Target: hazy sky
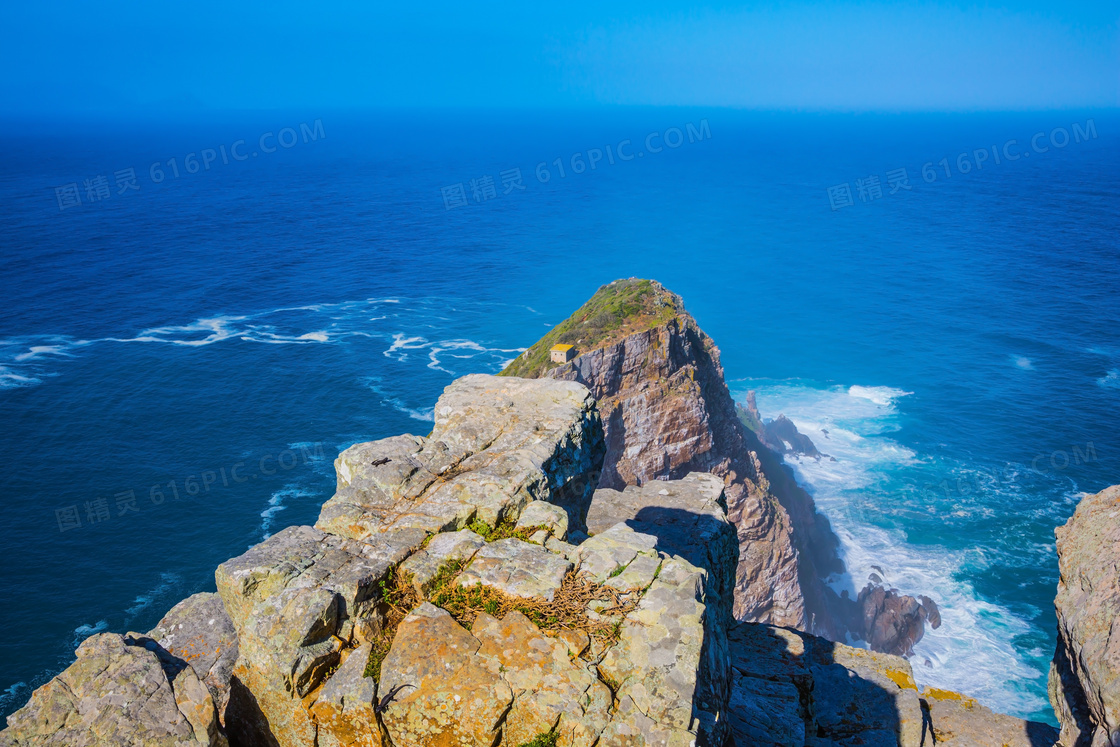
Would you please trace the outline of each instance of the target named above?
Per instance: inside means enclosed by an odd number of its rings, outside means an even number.
[[[494,106],[694,105],[818,110],[958,110],[1120,106],[1120,2],[1063,1],[974,4],[957,3],[811,2],[686,4],[654,2],[525,2],[500,6],[478,2],[381,4],[356,2],[176,3],[21,2],[5,0],[0,8],[0,112],[32,115],[56,111],[152,112],[200,109],[261,109],[297,107]]]

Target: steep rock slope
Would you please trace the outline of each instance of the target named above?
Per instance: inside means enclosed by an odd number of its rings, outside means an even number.
[[[1058,640],[1050,675],[1050,698],[1061,725],[1062,743],[1068,747],[1120,747],[1120,488],[1119,484],[1096,494],[1083,497],[1074,514],[1064,526],[1056,529],[1060,576],[1055,604],[1058,620]]]
[[[841,637],[844,631],[829,604],[834,595],[821,583],[824,577],[843,568],[837,554],[837,540],[824,517],[817,513],[811,497],[799,487],[774,454],[740,421],[725,382],[718,348],[684,309],[681,299],[651,280],[620,280],[603,287],[583,307],[508,366],[502,375],[559,378],[587,385],[598,403],[605,429],[606,453],[600,487],[618,489],[655,480],[678,479],[691,472],[711,472],[725,481],[729,516],[738,530],[740,552],[733,613],[738,619],[782,625]],[[579,356],[561,366],[548,362],[547,351],[555,343],[575,344]]]

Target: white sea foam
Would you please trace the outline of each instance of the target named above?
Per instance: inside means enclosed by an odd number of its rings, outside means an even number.
[[[31,376],[21,375],[13,372],[6,366],[0,365],[0,389],[13,388],[32,386],[41,383],[41,379]]]
[[[444,340],[430,339],[418,331],[446,327],[446,313],[457,311],[444,300],[426,299],[375,298],[359,301],[286,307],[249,314],[204,317],[185,324],[170,324],[147,328],[131,335],[118,335],[88,340],[60,335],[37,335],[0,340],[0,390],[40,385],[45,377],[57,375],[45,367],[75,356],[78,348],[116,344],[160,344],[187,349],[197,349],[233,341],[277,345],[319,345],[350,342],[358,338],[390,341],[383,355],[402,363],[409,363],[411,351],[424,351],[428,368],[455,375],[478,370],[477,359],[484,359],[484,369],[492,370],[515,349],[492,348],[473,340],[458,338]],[[448,359],[477,362],[465,370],[443,362]],[[489,317],[492,313],[492,304],[473,304],[472,308],[484,309]],[[399,331],[390,332],[383,327],[391,322]]]
[[[1025,370],[1035,370],[1032,362],[1028,357],[1013,355],[1010,358],[1014,365],[1019,368]]]
[[[260,514],[262,521],[260,527],[263,540],[268,539],[271,535],[274,516],[288,508],[286,501],[302,498],[314,497],[315,493],[298,485],[291,484],[285,486],[271,495],[267,506]]]
[[[166,595],[179,585],[180,578],[178,574],[167,572],[161,574],[160,582],[150,590],[136,597],[132,605],[125,610],[125,622],[128,622],[152,605],[155,601]]]
[[[1108,388],[1120,388],[1120,369],[1110,369],[1106,375],[1097,380],[1097,382],[1100,386]]]
[[[834,588],[856,594],[873,571],[904,594],[926,594],[939,604],[943,622],[938,630],[928,629],[912,659],[919,684],[965,692],[998,711],[1027,715],[1047,707],[1044,699],[1027,685],[1041,676],[1010,643],[1017,636],[1031,631],[1030,624],[1002,608],[980,599],[971,584],[959,576],[965,553],[943,547],[908,544],[902,532],[883,528],[883,522],[877,522],[879,507],[892,500],[891,471],[925,464],[928,460],[888,437],[898,428],[896,402],[910,393],[895,388],[861,386],[820,388],[794,383],[756,385],[758,407],[765,419],[783,413],[825,453],[836,459],[789,459],[799,481],[813,494],[820,510],[828,516],[838,536],[848,575],[829,579]]]
[[[862,399],[866,399],[880,406],[888,406],[893,405],[894,400],[900,397],[909,395],[913,393],[889,387],[881,386],[868,386],[854,385],[848,388],[849,396]]]
[[[416,408],[409,405],[383,388],[381,379],[377,377],[368,377],[365,381],[366,386],[379,395],[381,403],[391,407],[404,414],[414,419],[427,422],[434,422],[434,407],[424,408]]]
[[[73,632],[75,641],[74,648],[83,640],[95,634],[103,632],[108,629],[108,622],[105,620],[100,620],[92,624],[82,624],[75,628]]]

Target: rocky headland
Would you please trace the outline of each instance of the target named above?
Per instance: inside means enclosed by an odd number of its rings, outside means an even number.
[[[174,606],[151,632],[94,635],[80,645],[75,663],[38,690],[0,733],[0,745],[259,745],[291,747],[510,746],[934,745],[1034,747],[1056,744],[1058,730],[995,713],[959,693],[918,688],[906,658],[828,640],[857,633],[878,648],[907,651],[937,607],[873,584],[854,601],[831,594],[824,578],[844,571],[830,527],[776,455],[742,419],[725,385],[718,350],[673,295],[651,281],[617,281],[497,376],[469,375],[450,384],[436,403],[434,428],[428,436],[401,435],[352,446],[336,459],[337,489],[313,526],[291,526],[218,567],[215,593],[196,594]],[[1059,538],[1063,579],[1057,603],[1062,628],[1050,685],[1064,745],[1116,745],[1117,658],[1111,633],[1119,597],[1116,578],[1119,488],[1087,499]],[[576,359],[553,365],[547,351],[558,341],[579,346]]]

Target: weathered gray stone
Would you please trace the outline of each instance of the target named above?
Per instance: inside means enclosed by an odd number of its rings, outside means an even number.
[[[569,519],[565,510],[559,506],[543,501],[533,501],[526,505],[516,524],[516,528],[522,528],[544,526],[549,530],[550,535],[562,541],[567,537]]]
[[[452,745],[471,747],[490,747],[495,743],[503,716],[513,700],[514,693],[499,672],[476,654],[481,644],[471,633],[455,622],[447,612],[424,602],[401,622],[389,653],[382,664],[379,693],[396,693],[382,715],[383,722],[394,744],[418,747]]]
[[[340,616],[344,618],[363,614],[364,608],[377,596],[380,582],[392,567],[404,559],[422,543],[426,536],[421,530],[408,530],[383,533],[368,543],[327,534],[313,527],[297,526],[286,528],[241,555],[220,565],[215,574],[219,594],[236,629],[241,629],[255,605],[287,588],[322,588],[337,592],[342,602]]]
[[[734,672],[728,718],[736,747],[763,745],[902,745],[906,747],[933,747],[934,743],[974,747],[1051,747],[1057,734],[1052,727],[990,712],[969,697],[946,691],[927,689],[919,697],[909,664],[904,658],[843,645],[791,630],[741,622],[733,627],[728,638]]]
[[[592,534],[605,533],[620,522],[640,533],[655,537],[657,551],[682,557],[698,567],[708,570],[708,604],[725,617],[724,625],[730,624],[739,551],[736,531],[727,518],[723,480],[709,473],[691,473],[679,480],[653,480],[641,486],[628,486],[622,491],[602,489],[596,491],[589,509],[587,523]]]
[[[937,689],[928,688],[922,692],[922,702],[929,716],[936,744],[952,747],[1052,747],[1058,741],[1058,730],[1048,725],[1024,720],[993,712],[973,699],[956,693]]]
[[[230,677],[238,655],[238,642],[236,632],[220,598],[216,593],[198,593],[181,601],[172,608],[148,634],[167,652],[191,665],[207,686],[214,700],[221,723],[225,725],[225,713],[230,693]]]
[[[324,506],[316,526],[326,531],[359,539],[390,528],[417,527],[432,533],[462,528],[474,515],[493,526],[504,518],[516,520],[524,507],[533,500],[550,501],[578,518],[584,514],[604,452],[601,421],[593,398],[582,385],[565,382],[473,375],[460,378],[447,387],[435,406],[435,426],[429,438],[402,436],[352,447],[337,459],[338,491]]]
[[[624,523],[619,524],[583,542],[576,550],[576,559],[581,573],[587,573],[598,583],[603,583],[617,571],[627,566],[640,554],[656,557],[657,538],[651,535],[638,533]]]
[[[1061,725],[1061,741],[1068,747],[1120,747],[1120,572],[1120,486],[1113,486],[1097,494],[1084,496],[1070,520],[1056,530],[1060,577],[1055,604],[1058,620],[1057,648],[1050,676],[1050,698]]]
[[[8,728],[0,733],[0,744],[24,746],[93,747],[116,745],[142,747],[196,747],[200,745],[226,745],[212,697],[191,666],[169,655],[152,639],[131,633],[124,636],[107,633],[89,637],[77,648],[75,663],[34,692],[28,704],[8,718]]]
[[[376,607],[380,599],[380,583],[394,566],[420,545],[426,536],[421,530],[411,529],[379,533],[366,542],[330,535],[310,527],[289,527],[234,559],[220,565],[216,573],[218,591],[238,633],[239,655],[233,672],[229,719],[237,730],[247,723],[252,740],[292,747],[314,744],[318,726],[305,698],[316,689],[339,660],[344,649],[355,643],[355,628],[377,628]]]
[[[923,713],[909,663],[900,657],[835,644],[831,646],[819,641],[812,649],[813,711],[818,729],[837,741],[856,739],[875,739],[905,747],[923,747]]]
[[[643,554],[639,554],[616,576],[607,579],[605,585],[621,592],[630,592],[644,590],[652,583],[662,563],[660,557]]]
[[[541,599],[551,603],[572,564],[564,558],[543,548],[514,538],[494,542],[481,549],[460,576],[457,583],[461,586],[471,586],[478,583],[495,588],[507,594],[526,599]]]
[[[706,515],[726,524],[726,504],[723,480],[709,473],[693,472],[678,480],[652,480],[641,486],[629,485],[621,490],[602,488],[595,491],[586,519],[587,531],[592,536],[603,532],[621,522],[636,522],[668,527],[682,526],[680,518],[671,515],[673,511],[691,515],[683,520],[685,529],[695,527],[694,517]],[[670,537],[666,539],[691,548],[691,543],[684,542],[682,537]]]
[[[434,535],[425,549],[414,554],[401,563],[400,571],[411,574],[413,584],[421,595],[425,594],[430,583],[436,575],[442,565],[451,560],[469,561],[477,551],[486,546],[486,542],[482,537],[470,530],[465,529],[455,532],[447,532]]]
[[[790,682],[743,676],[736,671],[733,676],[732,688],[727,712],[731,730],[735,736],[735,745],[780,745],[784,747],[803,747],[806,743],[806,724],[802,711],[801,694],[797,687]]]
[[[606,744],[687,744],[701,736],[709,744],[722,744],[727,717],[720,717],[727,701],[730,677],[726,639],[705,624],[713,622],[703,603],[706,572],[677,557],[664,560],[660,574],[640,600],[638,608],[625,617],[619,643],[608,651],[599,666],[601,672],[619,687],[615,693],[619,709],[602,736]],[[613,529],[589,540],[609,535]]]

